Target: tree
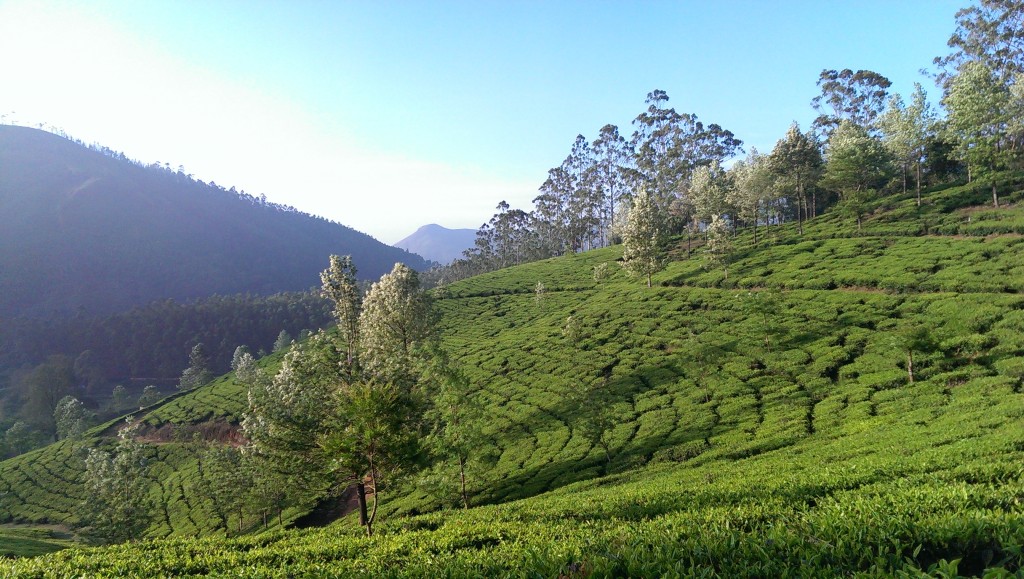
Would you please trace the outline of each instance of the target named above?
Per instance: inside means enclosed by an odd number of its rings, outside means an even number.
[[[233,514],[237,514],[238,534],[242,532],[244,521],[244,508],[246,504],[248,490],[252,485],[251,471],[247,469],[240,450],[227,445],[212,445],[200,457],[197,464],[198,474],[197,489],[201,495],[209,500],[214,514],[226,533],[229,529],[229,517]]]
[[[904,106],[902,98],[895,94],[890,100],[887,110],[880,120],[880,124],[886,145],[901,163],[903,170],[903,191],[906,192],[908,166],[912,163],[916,165],[916,193],[917,205],[921,206],[922,167],[928,138],[934,133],[935,115],[927,101],[927,95],[919,83],[915,83],[915,89],[910,106]]]
[[[928,327],[920,324],[907,324],[899,327],[893,336],[893,345],[905,354],[906,360],[906,368],[908,375],[909,383],[913,384],[915,380],[914,367],[914,352],[929,352],[936,347],[935,341]]]
[[[271,348],[271,352],[276,352],[281,351],[290,346],[292,338],[286,330],[282,329],[277,336]]]
[[[259,371],[250,372],[249,408],[243,420],[243,430],[251,443],[247,453],[282,477],[286,477],[300,498],[318,498],[354,483],[360,510],[360,521],[371,535],[383,487],[407,471],[422,455],[419,443],[422,436],[422,398],[416,369],[425,345],[430,342],[432,319],[428,300],[419,286],[417,273],[400,264],[371,287],[358,313],[358,346],[349,365],[350,345],[339,334],[320,332],[288,352],[277,375],[270,381]],[[374,499],[373,511],[367,515],[366,486],[368,480]]]
[[[497,454],[482,430],[483,410],[478,397],[479,393],[471,391],[471,383],[464,373],[452,365],[447,355],[439,349],[435,349],[428,362],[424,373],[428,386],[433,393],[432,406],[426,417],[433,428],[425,441],[435,463],[432,470],[435,492],[439,489],[441,496],[448,496],[452,494],[448,489],[455,486],[464,508],[468,509],[471,505],[474,484],[473,479],[483,466],[493,461]],[[457,474],[457,485],[450,485],[452,470]]]
[[[1024,113],[1024,99],[1014,96],[1019,93],[1000,81],[994,71],[981,62],[969,61],[964,64],[952,80],[943,103],[948,110],[947,129],[955,142],[960,156],[968,162],[971,175],[978,168],[992,172],[998,171],[1009,167],[1011,161],[1019,156],[1024,132],[1014,134],[1013,130]],[[998,208],[999,204],[997,185],[994,178],[991,183],[993,205]]]
[[[206,383],[212,378],[212,374],[209,369],[209,359],[202,343],[197,343],[192,347],[189,357],[189,365],[183,372],[179,381],[178,388],[181,390],[190,390],[198,387]]]
[[[891,85],[889,79],[873,71],[844,69],[840,71],[826,69],[821,72],[817,83],[822,93],[811,100],[812,107],[819,113],[812,126],[826,138],[845,120],[865,128],[869,132],[874,130],[878,118],[884,109],[888,89]]]
[[[251,358],[251,355],[248,348],[244,344],[236,347],[235,351],[233,353],[231,362],[231,366],[232,371],[237,371],[239,365],[244,356],[249,354]]]
[[[334,409],[334,392],[348,377],[343,368],[344,353],[331,335],[322,331],[289,350],[285,355],[278,372],[272,378],[246,359],[235,377],[248,388],[248,408],[243,417],[242,430],[248,443],[245,452],[263,470],[285,479],[295,502],[301,502],[316,499],[329,492],[338,483],[346,485],[362,478],[359,469],[332,459],[319,442],[327,434]]]
[[[322,294],[334,304],[333,313],[344,348],[350,375],[357,371],[357,353],[359,342],[359,317],[362,305],[362,293],[359,289],[356,277],[357,270],[350,256],[331,255],[329,259],[329,268],[321,273]]]
[[[641,190],[634,198],[628,217],[627,225],[623,232],[623,265],[631,275],[646,276],[648,288],[652,286],[652,274],[663,269],[663,248],[665,237],[654,200],[646,190]]]
[[[828,159],[821,181],[823,186],[839,191],[841,199],[848,211],[855,216],[860,232],[862,216],[866,208],[866,203],[874,197],[878,189],[888,182],[893,173],[891,156],[879,139],[870,136],[864,128],[849,121],[844,121],[833,133],[829,140]]]
[[[94,414],[88,411],[83,403],[76,398],[69,395],[61,399],[54,412],[54,419],[58,439],[72,438],[82,433],[87,429],[94,418]]]
[[[789,193],[790,198],[796,202],[799,232],[803,233],[803,219],[816,216],[817,206],[817,198],[813,196],[808,204],[807,193],[814,195],[814,186],[820,176],[824,164],[819,145],[810,133],[802,133],[798,124],[794,122],[787,131],[785,137],[778,141],[768,159],[768,166],[775,179],[775,184],[781,191]]]
[[[736,209],[737,217],[752,228],[753,234],[753,244],[758,244],[757,228],[762,208],[766,211],[773,196],[774,180],[770,170],[767,157],[758,153],[753,147],[745,159],[736,162],[729,171],[733,185],[727,193],[727,203]],[[764,223],[768,224],[768,219],[766,214]]]
[[[632,138],[632,146],[635,152],[635,163],[639,181],[661,211],[666,211],[673,200],[697,167],[710,164],[714,161],[722,162],[741,150],[742,141],[738,139],[729,131],[716,124],[704,125],[694,114],[679,114],[672,108],[665,108],[669,98],[665,91],[655,90],[647,95],[648,109],[632,122],[636,128]]]
[[[160,393],[156,385],[147,385],[140,396],[138,403],[141,408],[151,405],[158,401],[160,397]]]
[[[148,470],[145,445],[134,439],[138,429],[138,423],[126,425],[119,431],[117,444],[111,453],[95,448],[89,450],[86,460],[85,483],[88,499],[81,504],[84,533],[100,543],[117,543],[139,538],[150,523],[152,516],[152,505],[148,497],[149,483],[146,477]]]
[[[418,273],[402,264],[396,264],[391,272],[372,285],[365,299],[359,318],[359,327],[361,351],[360,364],[368,375],[386,382],[393,381],[406,384],[413,378],[414,356],[418,347],[425,345],[432,334],[433,319],[429,297],[420,287]]]
[[[944,57],[936,57],[933,62],[942,69],[936,80],[948,92],[954,77],[958,75],[962,66],[968,62],[977,62],[992,70],[1001,83],[1008,84],[1015,76],[1024,72],[1024,0],[979,0],[973,5],[958,11],[955,15],[957,26],[947,43],[954,52]]]
[[[604,245],[611,243],[611,227],[615,220],[616,212],[622,201],[629,193],[630,162],[632,155],[629,145],[621,135],[615,125],[608,124],[601,128],[597,139],[590,145],[594,158],[594,187],[604,201],[602,212],[602,232]]]
[[[110,406],[114,410],[122,410],[130,406],[131,403],[128,394],[127,390],[123,385],[119,384],[112,389]]]
[[[731,239],[730,230],[728,225],[723,217],[715,215],[708,226],[706,232],[707,236],[706,257],[711,264],[722,267],[725,274],[725,278],[728,279],[728,264],[734,248]]]
[[[66,356],[52,355],[45,362],[35,367],[21,382],[22,397],[25,401],[21,412],[27,421],[39,430],[51,434],[55,432],[54,413],[59,402],[74,391],[75,379],[72,360]]]
[[[15,455],[22,454],[43,443],[41,434],[33,430],[29,424],[23,421],[19,420],[6,430],[4,437],[5,446],[10,454]]]
[[[694,208],[694,218],[702,223],[709,223],[713,216],[729,213],[731,209],[728,202],[729,194],[732,187],[730,176],[718,162],[714,161],[710,165],[698,167],[694,172],[688,190],[690,200]]]

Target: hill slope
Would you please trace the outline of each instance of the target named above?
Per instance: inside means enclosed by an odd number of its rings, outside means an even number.
[[[474,246],[477,231],[470,229],[449,229],[436,224],[430,224],[420,227],[417,231],[396,243],[395,247],[401,248],[421,256],[431,261],[443,264],[447,264],[462,256],[462,252]]]
[[[1024,298],[1021,294],[1022,207],[994,212],[982,238],[962,235],[986,213],[970,207],[976,191],[962,187],[932,193],[923,211],[897,219],[914,201],[892,197],[880,202],[861,235],[832,214],[811,223],[800,237],[790,225],[776,229],[757,247],[742,236],[729,275],[702,267],[700,252],[687,259],[683,247],[650,290],[615,267],[621,248],[610,248],[512,268],[452,284],[439,301],[446,345],[479,389],[477,396],[486,401],[486,429],[500,458],[471,480],[475,503],[503,503],[460,512],[443,511],[407,518],[396,515],[428,511],[449,503],[416,487],[383,504],[385,520],[372,540],[359,536],[350,519],[324,530],[270,534],[241,539],[158,542],[94,552],[69,551],[8,566],[7,572],[199,573],[416,575],[540,574],[547,576],[652,576],[711,572],[729,576],[889,574],[918,569],[979,574],[986,568],[1021,569],[1024,532]],[[0,515],[17,522],[74,522],[76,505],[86,498],[77,482],[74,442],[67,442],[0,464]],[[152,450],[159,463],[152,492],[169,506],[149,535],[209,533],[202,502],[189,492],[189,449],[168,440]],[[243,389],[227,377],[139,414],[152,427],[190,428],[209,420],[234,422],[244,406]],[[928,327],[931,342],[914,353],[914,381],[909,380],[901,335],[913,327]],[[609,419],[600,441],[588,433],[587,418],[594,409],[607,410]],[[577,394],[584,385],[595,386],[600,398],[581,401]],[[563,330],[570,315],[579,322],[572,342]],[[593,267],[609,264],[606,277],[596,281]],[[549,289],[538,299],[532,289],[539,280]],[[95,444],[101,432],[95,431],[80,444]]]
[[[49,133],[24,127],[0,126],[0,316],[40,316],[55,312],[111,313],[164,298],[184,299],[241,293],[267,294],[308,289],[332,253],[353,255],[364,279],[376,279],[400,261],[418,269],[426,266],[422,259],[339,224],[272,205],[164,169],[140,166],[117,155],[106,155]]]

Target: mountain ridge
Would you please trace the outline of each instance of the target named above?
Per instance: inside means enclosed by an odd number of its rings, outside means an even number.
[[[452,229],[433,223],[419,227],[415,232],[395,243],[395,247],[401,248],[421,256],[433,262],[447,264],[462,256],[462,252],[473,247],[476,235],[475,230],[465,228],[459,229]]]
[[[37,129],[1,125],[0,136],[0,316],[42,316],[73,313],[108,314],[163,298],[181,300],[249,292],[265,296],[282,291],[300,291],[318,285],[318,275],[331,253],[352,255],[363,279],[374,280],[400,261],[418,270],[428,265],[421,257],[387,245],[349,227],[192,178],[180,172],[134,163],[118,153],[94,149]]]

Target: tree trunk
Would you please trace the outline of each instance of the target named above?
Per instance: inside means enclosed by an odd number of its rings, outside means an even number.
[[[753,243],[756,247],[758,241],[757,238],[757,220],[756,215],[755,213],[755,218],[753,224]]]
[[[650,288],[652,287],[652,275],[649,271],[647,274],[647,287]]]
[[[369,466],[370,483],[373,490],[373,495],[374,503],[371,511],[366,521],[366,525],[367,537],[372,536],[373,530],[373,525],[377,513],[377,509],[379,501],[379,496],[376,473],[372,455],[368,462]]]
[[[913,351],[910,349],[908,349],[907,354],[907,369],[908,373],[909,381],[912,385],[914,383],[913,362]]]
[[[367,488],[365,484],[360,481],[355,484],[355,497],[359,504],[359,527],[367,527]]]
[[[461,492],[465,509],[469,509],[470,507],[466,484],[466,480],[465,467],[466,461],[465,457],[460,455],[459,457],[460,477]]]
[[[999,207],[999,202],[998,197],[997,186],[995,180],[993,179],[991,188],[994,206],[997,210]]]
[[[916,194],[917,206],[920,207],[921,205],[921,162],[919,158],[916,167]]]

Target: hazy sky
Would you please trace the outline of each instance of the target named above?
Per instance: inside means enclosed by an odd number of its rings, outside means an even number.
[[[817,76],[823,68],[872,69],[892,79],[896,91],[908,96],[914,82],[922,82],[934,102],[939,90],[918,71],[946,52],[955,12],[969,0],[717,0],[677,2],[518,0],[314,2],[89,0],[73,2],[0,0],[0,113],[22,124],[47,123],[87,142],[98,142],[142,161],[183,165],[189,173],[344,223],[392,244],[425,223],[475,228],[488,219],[501,199],[527,210],[548,169],[561,163],[578,133],[592,140],[605,123],[617,124],[626,137],[650,90],[666,90],[675,108],[731,130],[749,146],[768,152],[794,119],[806,129],[814,115],[809,102],[817,93]]]

